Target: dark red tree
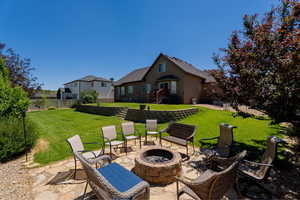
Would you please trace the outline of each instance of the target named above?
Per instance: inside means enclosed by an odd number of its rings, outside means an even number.
[[[294,0],[282,1],[280,5],[264,15],[260,20],[257,15],[245,15],[243,21],[243,30],[233,32],[227,48],[221,49],[222,55],[213,54],[213,59],[217,65],[224,73],[223,83],[220,84],[226,96],[230,101],[233,107],[237,109],[239,104],[247,105],[266,113],[276,122],[288,121],[291,122],[299,122],[300,106],[300,3]]]

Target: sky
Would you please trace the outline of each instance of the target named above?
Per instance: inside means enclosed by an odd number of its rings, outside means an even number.
[[[240,29],[242,25],[242,18],[244,14],[258,14],[262,15],[274,5],[278,4],[279,0],[220,0],[214,1],[192,0],[41,0],[0,0],[0,42],[13,49],[23,57],[30,58],[35,69],[34,74],[40,82],[44,84],[43,88],[55,90],[67,82],[89,75],[101,76],[108,79],[112,77],[117,80],[131,71],[138,68],[151,65],[155,59],[161,52],[184,60],[201,69],[207,69],[216,68],[211,58],[214,52],[218,53],[220,48],[226,47],[232,31]]]

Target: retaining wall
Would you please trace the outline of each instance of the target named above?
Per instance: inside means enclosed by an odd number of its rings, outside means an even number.
[[[76,107],[76,111],[88,113],[93,114],[103,115],[106,116],[113,116],[117,115],[124,110],[128,108],[122,107],[105,107],[99,106],[82,105],[77,105]]]
[[[181,110],[168,111],[148,110],[129,109],[125,107],[101,107],[86,105],[78,105],[77,107],[76,105],[76,110],[82,112],[107,116],[115,116],[115,115],[123,117],[125,120],[144,123],[147,119],[157,119],[158,123],[162,123],[171,121],[175,121],[183,119],[200,111],[199,110],[198,108],[183,109]]]

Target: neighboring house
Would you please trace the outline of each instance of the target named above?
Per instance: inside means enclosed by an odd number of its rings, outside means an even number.
[[[64,84],[64,91],[62,90],[59,91],[64,94],[60,97],[63,98],[73,98],[80,99],[80,96],[81,92],[87,91],[89,90],[93,90],[97,91],[99,95],[98,98],[99,99],[111,101],[114,97],[113,87],[112,84],[112,80],[108,80],[104,78],[91,75],[86,76],[80,79],[69,82]]]
[[[208,73],[203,71],[184,61],[174,57],[170,57],[164,54],[160,54],[151,66],[134,70],[116,82],[114,83],[115,91],[115,101],[136,102],[161,103],[183,103],[188,104],[192,103],[192,98],[197,102],[201,101],[204,92],[203,88],[207,88],[207,86],[216,82],[214,78]]]

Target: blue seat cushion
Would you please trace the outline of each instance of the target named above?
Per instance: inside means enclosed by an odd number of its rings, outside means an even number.
[[[110,164],[105,166],[97,169],[102,176],[104,176],[107,181],[120,192],[124,192],[128,190],[144,180],[137,176],[133,173],[116,163],[112,163]]]

